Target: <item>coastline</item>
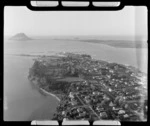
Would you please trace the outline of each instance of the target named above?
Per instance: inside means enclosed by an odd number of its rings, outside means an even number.
[[[41,88],[39,89],[45,93],[45,94],[50,95],[54,97],[60,102],[60,99],[55,95],[49,92],[48,92],[45,90]]]
[[[36,86],[36,88],[40,89],[44,94],[49,95],[55,98],[60,102],[60,98],[56,96],[56,95],[47,91],[42,88],[40,88],[37,84],[37,80],[31,80],[29,79],[34,86]]]

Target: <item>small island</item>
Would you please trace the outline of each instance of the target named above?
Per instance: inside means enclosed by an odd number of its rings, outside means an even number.
[[[25,41],[30,40],[32,40],[32,39],[28,37],[25,33],[19,33],[15,35],[10,38],[10,40]]]
[[[80,120],[82,119],[87,120],[110,120],[133,121],[142,121],[147,120],[147,75],[136,68],[132,66],[128,66],[120,64],[105,62],[107,61],[93,59],[90,55],[84,54],[78,54],[72,53],[66,52],[68,53],[61,53],[56,55],[50,56],[40,56],[34,60],[34,64],[30,69],[28,78],[32,83],[35,86],[45,95],[52,95],[60,101],[54,114],[52,120]]]

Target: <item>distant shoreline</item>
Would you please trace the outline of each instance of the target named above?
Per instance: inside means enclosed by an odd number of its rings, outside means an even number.
[[[99,39],[95,38],[91,39],[85,38],[87,39],[79,38],[40,38],[36,39],[26,38],[25,39],[21,40],[23,39],[19,40],[21,39],[9,39],[7,40],[19,41],[23,41],[38,40],[52,40],[56,41],[54,40],[59,41],[75,41],[89,43],[97,44],[101,44],[116,48],[134,48],[138,49],[147,48],[147,40],[131,40],[115,39]]]

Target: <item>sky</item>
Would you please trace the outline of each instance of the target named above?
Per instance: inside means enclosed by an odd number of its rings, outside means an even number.
[[[147,34],[147,8],[145,7],[133,7],[131,6],[125,7],[121,10],[117,11],[72,11],[68,12],[64,11],[49,11],[51,12],[44,11],[46,12],[32,11],[30,10],[26,7],[20,7],[6,6],[4,9],[4,35],[13,35],[22,32],[28,35],[52,36],[54,35],[59,36],[63,35],[72,36],[81,35],[79,36],[86,35],[111,36],[140,36],[144,39]]]

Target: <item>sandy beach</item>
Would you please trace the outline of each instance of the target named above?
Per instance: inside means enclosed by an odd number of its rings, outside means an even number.
[[[54,97],[60,102],[60,98],[59,98],[55,95],[47,91],[42,88],[40,88],[37,84],[37,79],[33,80],[31,80],[29,79],[35,87],[41,90],[44,94],[53,96]]]
[[[54,97],[60,102],[60,99],[55,95],[49,92],[48,92],[45,90],[41,88],[39,89],[42,90],[45,94],[50,95]]]

